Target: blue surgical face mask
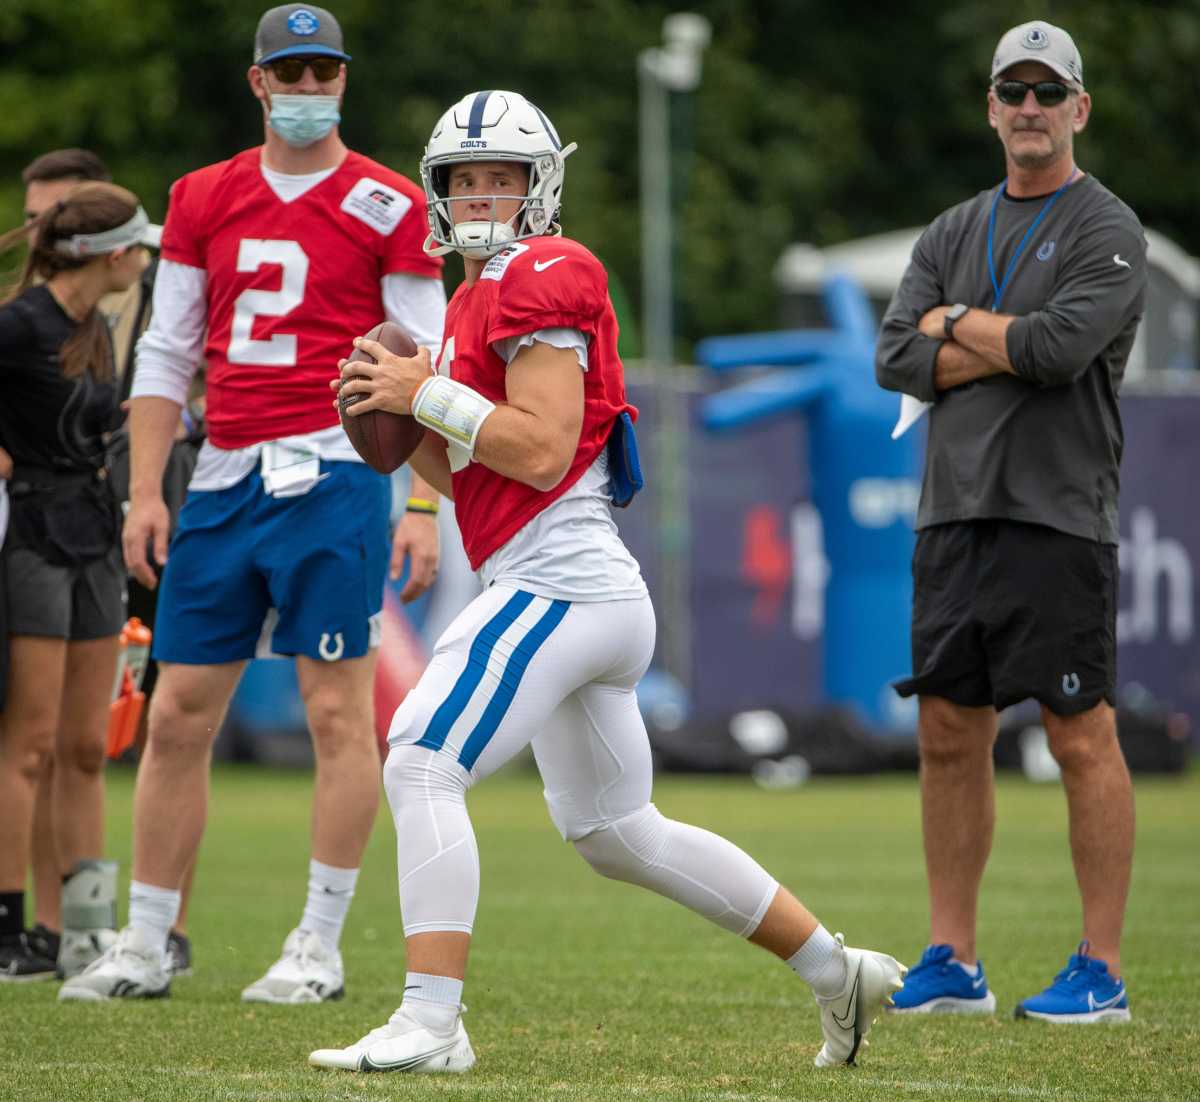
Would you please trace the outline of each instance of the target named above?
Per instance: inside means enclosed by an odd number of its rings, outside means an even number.
[[[340,121],[338,97],[322,95],[294,95],[272,94],[270,100],[269,124],[288,145],[299,148],[308,146],[326,137]]]

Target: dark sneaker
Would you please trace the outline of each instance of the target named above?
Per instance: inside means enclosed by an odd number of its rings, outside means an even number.
[[[1065,1023],[1125,1022],[1131,1019],[1128,1000],[1123,982],[1110,976],[1106,961],[1088,955],[1088,942],[1083,942],[1048,988],[1041,993],[1025,1000],[1016,1007],[1015,1017]]]
[[[173,978],[192,975],[192,953],[190,941],[186,935],[175,930],[171,930],[168,936],[166,951],[165,966],[168,975]]]
[[[34,953],[25,932],[0,939],[0,982],[31,982],[50,979],[55,975],[55,960]]]
[[[30,948],[36,955],[52,960],[57,960],[61,942],[61,935],[52,930],[42,923],[38,923],[25,933]]]

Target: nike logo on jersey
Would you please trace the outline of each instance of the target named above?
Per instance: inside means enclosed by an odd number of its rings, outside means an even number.
[[[1114,254],[1113,260],[1115,264],[1123,267],[1127,269],[1131,269],[1131,265],[1120,257],[1119,254]]]
[[[563,255],[546,261],[535,261],[533,266],[536,272],[540,272],[544,271],[553,265],[567,258]]]
[[[1125,993],[1122,986],[1115,995],[1106,1000],[1098,1001],[1095,998],[1093,992],[1088,991],[1088,1001],[1090,1011],[1095,1011],[1113,1007],[1123,999]]]

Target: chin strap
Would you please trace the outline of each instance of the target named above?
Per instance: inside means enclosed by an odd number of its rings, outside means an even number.
[[[454,247],[450,245],[438,245],[435,240],[432,233],[428,233],[422,247],[425,254],[438,257],[444,256],[454,251]]]

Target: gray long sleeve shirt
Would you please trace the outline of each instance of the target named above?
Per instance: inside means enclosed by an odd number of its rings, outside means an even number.
[[[1117,544],[1119,469],[1123,440],[1117,397],[1126,362],[1143,309],[1147,277],[1145,238],[1135,213],[1093,177],[1084,176],[1060,195],[1026,242],[1005,284],[1003,280],[1018,246],[1048,198],[1013,199],[1004,194],[997,203],[992,264],[1003,293],[997,312],[1017,317],[1006,333],[1007,354],[1017,374],[1002,373],[938,393],[934,387],[935,358],[942,341],[919,333],[919,319],[932,307],[960,303],[992,310],[995,294],[988,264],[989,214],[998,189],[990,189],[940,215],[923,233],[883,321],[876,354],[876,377],[881,386],[933,402],[917,529],[960,520],[999,518],[1034,523],[1104,543]]]

